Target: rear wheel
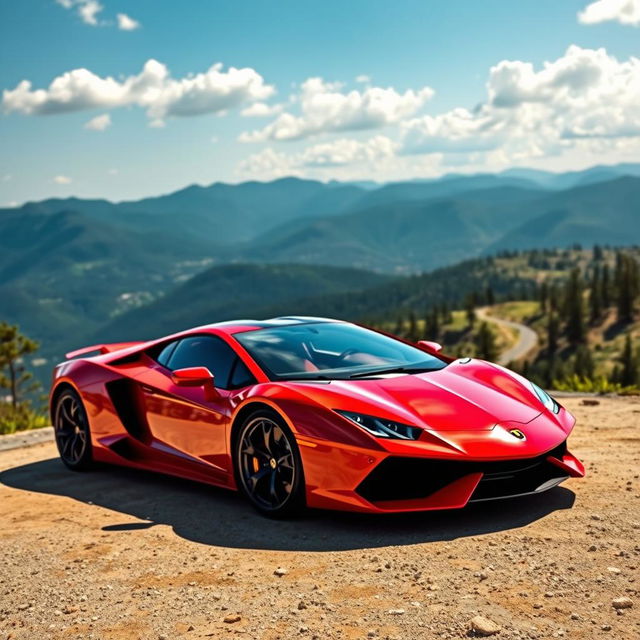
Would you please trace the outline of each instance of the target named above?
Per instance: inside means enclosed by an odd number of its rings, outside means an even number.
[[[301,458],[294,436],[282,418],[275,413],[264,410],[252,414],[246,418],[241,427],[236,443],[235,459],[236,479],[239,488],[259,512],[270,517],[286,517],[294,514],[304,507],[305,485]]]
[[[55,439],[61,460],[67,467],[73,470],[84,470],[92,467],[92,455],[89,425],[85,409],[81,399],[77,393],[70,388],[61,393],[56,402],[54,414],[54,427]]]

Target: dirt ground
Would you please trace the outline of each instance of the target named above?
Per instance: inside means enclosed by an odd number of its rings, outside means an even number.
[[[279,522],[262,519],[235,494],[152,474],[112,468],[84,474],[71,473],[57,460],[52,442],[0,453],[0,639],[93,638],[102,640],[143,639],[254,638],[258,639],[463,638],[471,634],[471,619],[480,614],[502,628],[496,638],[640,638],[640,399],[600,399],[598,406],[583,406],[580,398],[562,400],[579,418],[569,446],[587,464],[588,476],[541,495],[474,506],[460,511],[393,517],[375,517],[312,511],[297,521]],[[619,597],[629,599],[631,608],[616,609],[611,602]]]

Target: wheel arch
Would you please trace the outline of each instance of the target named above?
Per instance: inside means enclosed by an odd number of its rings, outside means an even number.
[[[233,452],[235,448],[240,428],[246,417],[258,410],[263,410],[275,413],[287,424],[295,436],[295,432],[291,422],[286,415],[275,403],[261,399],[256,399],[247,402],[239,407],[232,420],[230,432],[230,451],[234,468],[235,462]]]

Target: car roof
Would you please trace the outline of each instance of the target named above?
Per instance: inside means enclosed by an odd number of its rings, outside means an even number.
[[[274,327],[290,326],[307,324],[328,323],[341,323],[345,321],[327,318],[299,316],[282,316],[264,320],[233,320],[205,325],[189,329],[159,338],[138,342],[114,344],[104,344],[94,345],[65,355],[67,360],[74,359],[79,356],[99,362],[110,362],[154,347],[167,341],[178,340],[199,334],[207,333],[232,335],[238,333]],[[94,351],[101,351],[96,355],[92,356],[86,355]],[[111,349],[107,347],[117,347]]]
[[[203,326],[188,330],[188,333],[193,333],[207,331],[212,331],[233,334],[243,332],[275,327],[289,326],[306,324],[329,323],[338,323],[342,320],[321,317],[299,316],[280,316],[264,320],[233,320],[209,324]]]

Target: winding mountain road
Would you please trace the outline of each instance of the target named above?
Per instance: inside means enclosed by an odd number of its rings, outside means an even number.
[[[521,359],[537,346],[539,340],[537,333],[530,328],[523,324],[498,318],[489,314],[490,307],[483,307],[476,309],[477,318],[481,320],[514,329],[518,332],[518,339],[514,345],[502,353],[497,360],[497,364],[506,365],[510,362]]]

